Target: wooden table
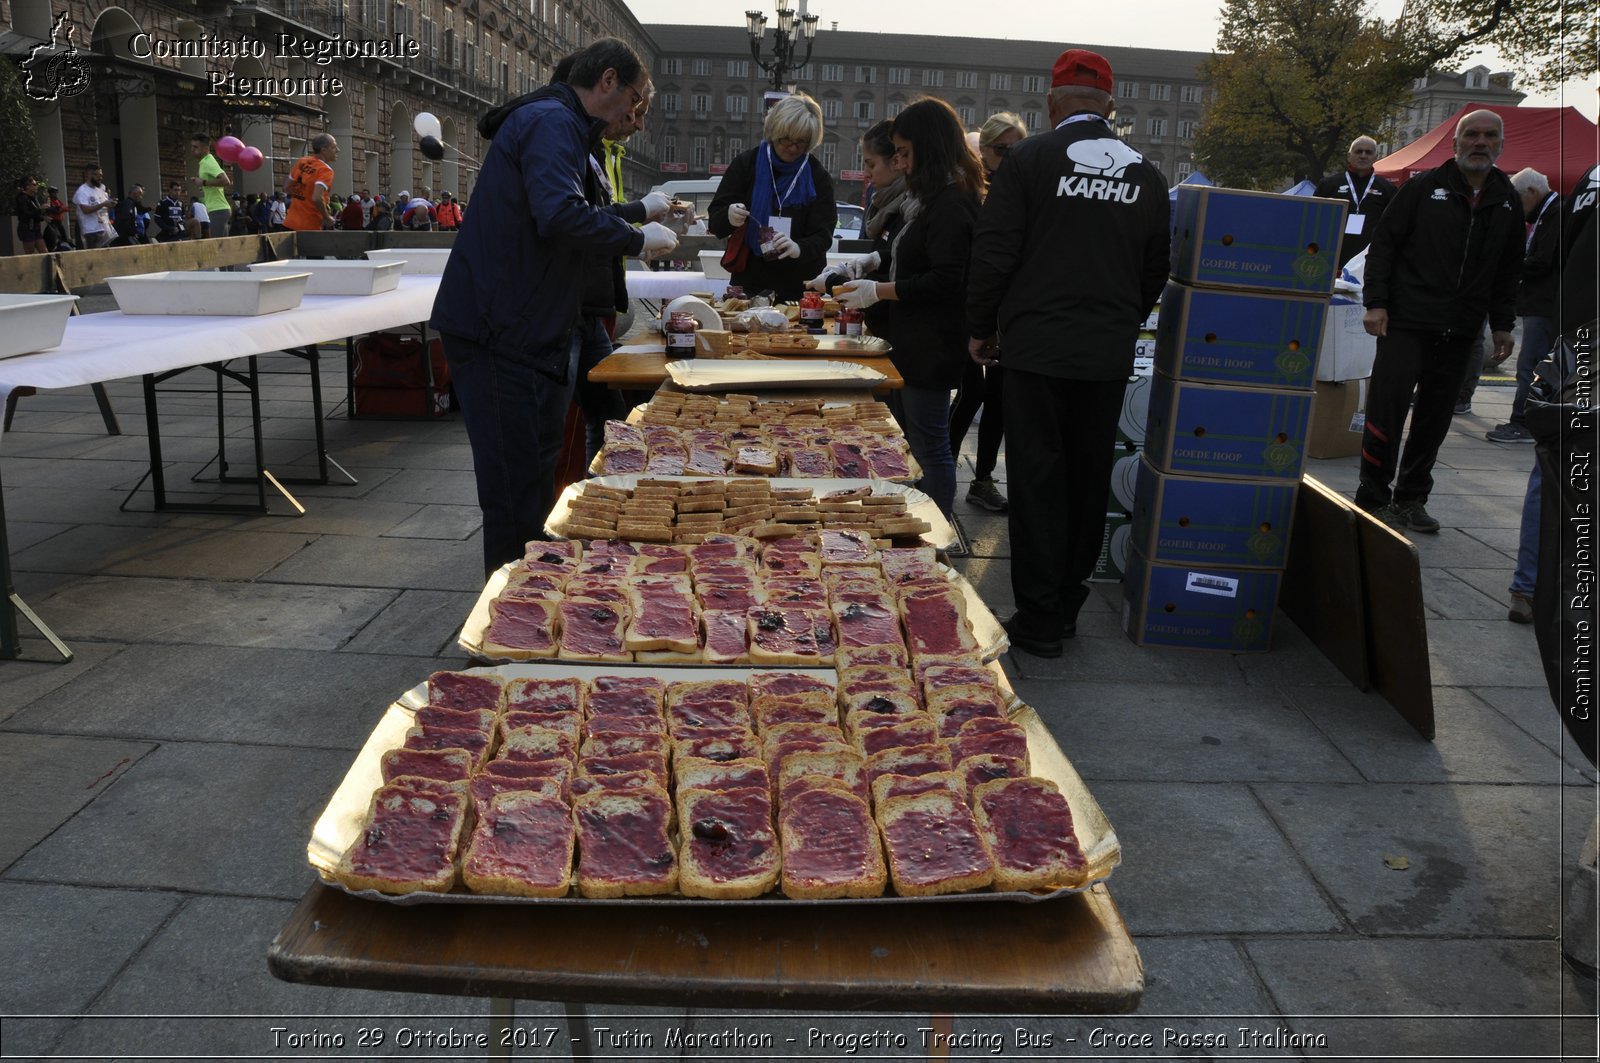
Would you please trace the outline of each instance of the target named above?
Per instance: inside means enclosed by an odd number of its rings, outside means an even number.
[[[269,969],[282,980],[320,985],[578,1003],[567,1012],[576,1039],[586,1003],[662,1006],[860,1011],[1035,1013],[1123,1013],[1136,1008],[1144,986],[1142,962],[1106,886],[1039,904],[977,903],[803,906],[777,901],[743,902],[725,906],[429,905],[402,907],[356,898],[317,883],[307,892],[269,949]],[[509,1003],[498,1003],[491,1014],[508,1022]]]
[[[593,382],[605,384],[614,389],[637,390],[653,390],[669,380],[666,370],[667,357],[664,353],[614,353],[604,359],[589,372],[588,379]],[[871,390],[875,392],[902,388],[905,382],[888,356],[851,355],[841,352],[810,352],[809,358],[853,363],[882,372],[887,379]]]

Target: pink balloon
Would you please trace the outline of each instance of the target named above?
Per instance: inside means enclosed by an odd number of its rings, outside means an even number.
[[[236,161],[241,168],[248,172],[254,172],[262,166],[264,161],[264,154],[256,147],[244,147],[238,153]]]
[[[224,163],[232,163],[236,162],[241,152],[245,147],[244,143],[236,137],[229,135],[220,138],[216,141],[214,151],[217,157]]]

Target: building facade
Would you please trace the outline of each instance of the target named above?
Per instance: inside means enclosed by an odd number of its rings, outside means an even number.
[[[1488,67],[1480,65],[1459,73],[1433,72],[1415,81],[1409,102],[1386,123],[1379,135],[1379,156],[1396,151],[1425,134],[1469,104],[1517,106],[1527,95],[1514,88],[1513,76],[1510,72],[1491,73]]]
[[[814,152],[833,177],[840,200],[857,202],[863,195],[859,135],[880,119],[890,118],[918,97],[935,96],[953,105],[967,129],[975,131],[992,112],[1018,112],[1032,133],[1047,128],[1045,103],[1052,64],[1069,43],[836,31],[823,28],[818,31],[810,62],[795,71],[791,82],[820,102],[824,113],[824,139]],[[760,142],[764,93],[771,81],[752,59],[749,36],[742,27],[653,25],[644,27],[656,44],[655,97],[650,123],[664,177],[703,177],[721,173],[732,158]],[[1194,170],[1190,152],[1211,93],[1198,74],[1207,53],[1093,46],[1109,60],[1117,80],[1116,121],[1120,132],[1174,183]]]
[[[335,169],[335,194],[363,188],[388,194],[425,188],[469,196],[486,143],[476,134],[477,119],[495,105],[545,83],[558,59],[603,35],[627,39],[653,67],[657,60],[651,39],[621,0],[223,0],[122,0],[120,7],[75,0],[11,0],[0,5],[0,51],[34,77],[28,94],[48,182],[69,191],[79,183],[84,166],[100,164],[114,193],[143,183],[152,202],[169,183],[195,173],[187,142],[194,131],[235,135],[267,157],[255,173],[232,168],[236,193],[274,192],[315,133],[332,132],[342,147]],[[646,132],[629,141],[629,184],[647,188],[657,175],[652,139]],[[438,116],[447,153],[441,162],[424,158],[412,123],[422,111]]]

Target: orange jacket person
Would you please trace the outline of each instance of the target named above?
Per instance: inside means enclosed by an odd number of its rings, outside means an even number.
[[[289,230],[320,231],[324,228],[332,228],[336,216],[331,206],[329,197],[334,175],[331,164],[338,156],[338,144],[332,135],[324,133],[312,138],[309,145],[310,153],[295,162],[285,186],[290,201],[284,224]]]

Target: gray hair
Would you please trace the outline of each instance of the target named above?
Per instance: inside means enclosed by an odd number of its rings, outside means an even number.
[[[787,138],[798,141],[805,140],[812,149],[821,143],[823,135],[823,125],[821,108],[814,99],[803,93],[797,92],[778,101],[768,110],[763,123],[763,139],[770,143]]]
[[[1103,111],[1111,105],[1112,97],[1109,93],[1089,86],[1073,85],[1064,85],[1051,88],[1049,98],[1060,108],[1069,99],[1084,101]]]
[[[313,137],[310,141],[308,145],[310,152],[319,154],[323,151],[327,149],[334,140],[333,135],[326,133],[320,133]]]
[[[1351,152],[1355,151],[1358,145],[1366,142],[1371,145],[1375,152],[1377,148],[1377,144],[1376,139],[1368,135],[1362,135],[1353,139],[1347,150]]]
[[[1519,171],[1510,178],[1512,184],[1518,193],[1536,192],[1542,196],[1548,194],[1551,190],[1547,177],[1541,173],[1529,167]]]
[[[1454,133],[1454,140],[1458,140],[1468,124],[1482,118],[1492,119],[1500,127],[1503,137],[1504,127],[1503,119],[1494,111],[1485,108],[1481,108],[1465,115],[1458,121]]]

